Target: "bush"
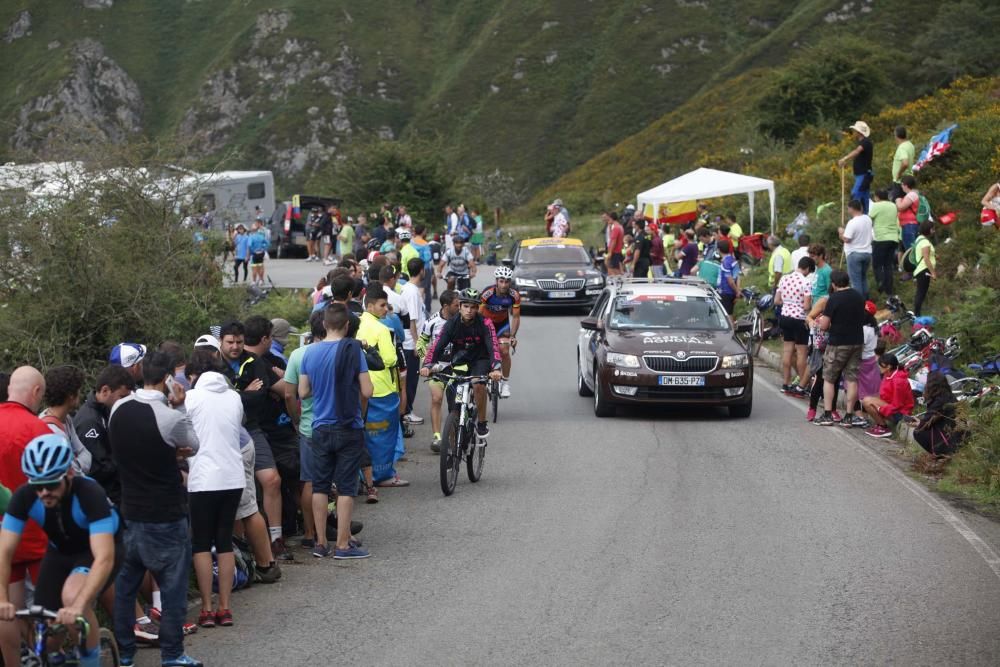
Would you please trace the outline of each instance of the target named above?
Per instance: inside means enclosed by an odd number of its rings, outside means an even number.
[[[1000,505],[1000,411],[993,409],[967,414],[965,418],[969,427],[969,434],[958,453],[953,457],[941,482],[941,490],[971,497],[980,502],[995,506]]]
[[[215,257],[221,249],[221,240],[202,236],[182,225],[170,195],[166,196],[153,174],[162,173],[143,156],[149,153],[139,148],[89,147],[87,153],[107,159],[104,164],[90,163],[67,169],[55,177],[61,193],[41,199],[7,191],[0,202],[0,215],[5,222],[0,233],[0,306],[4,314],[0,321],[0,366],[8,369],[25,363],[43,367],[66,362],[91,371],[105,365],[110,349],[122,340],[154,345],[166,339],[191,341],[226,316],[239,311],[239,293],[225,288]]]

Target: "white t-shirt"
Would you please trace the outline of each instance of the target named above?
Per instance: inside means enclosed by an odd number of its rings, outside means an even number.
[[[849,240],[844,242],[844,252],[846,256],[852,253],[872,253],[873,229],[873,223],[870,217],[866,214],[862,214],[851,219],[847,224],[844,231],[844,237]]]
[[[195,387],[187,392],[184,405],[199,441],[199,450],[189,461],[188,491],[193,492],[243,489],[246,483],[240,446],[240,432],[244,414],[242,402],[238,393],[230,387],[224,376],[215,372],[206,372],[199,377]]]
[[[412,321],[415,321],[417,332],[421,331],[426,320],[421,289],[412,282],[408,282],[402,288],[400,296],[406,307]],[[413,338],[410,327],[405,328],[405,338],[403,344],[404,350],[414,350],[416,346],[416,340]]]
[[[790,272],[798,268],[801,259],[808,256],[808,247],[803,247],[801,246],[795,250],[791,254],[792,265],[790,268]]]
[[[568,232],[568,220],[565,214],[560,210],[555,216],[552,222],[551,229],[553,238],[564,238]]]
[[[874,357],[878,341],[878,336],[875,328],[867,325],[863,326],[863,347],[861,355],[861,359],[869,359]]]
[[[810,280],[797,270],[782,276],[778,284],[777,293],[781,295],[782,305],[781,313],[783,317],[804,320],[807,314],[805,307],[805,299],[811,295],[812,287]]]

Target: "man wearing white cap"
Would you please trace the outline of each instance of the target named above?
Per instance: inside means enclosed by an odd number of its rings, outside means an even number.
[[[853,132],[857,145],[849,154],[838,160],[838,164],[842,169],[848,160],[852,160],[852,171],[855,179],[850,198],[861,202],[863,206],[863,213],[867,214],[869,210],[870,189],[873,178],[872,164],[873,158],[873,144],[869,137],[871,132],[869,126],[864,122],[859,120],[849,128]]]

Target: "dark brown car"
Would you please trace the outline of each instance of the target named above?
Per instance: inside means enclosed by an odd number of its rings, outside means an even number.
[[[577,349],[577,388],[580,396],[593,396],[595,413],[599,417],[615,416],[617,405],[633,404],[654,405],[691,405],[727,407],[731,417],[749,418],[752,410],[753,362],[713,289],[700,280],[669,279],[657,282],[637,281],[610,284],[601,294],[587,318],[582,319]]]

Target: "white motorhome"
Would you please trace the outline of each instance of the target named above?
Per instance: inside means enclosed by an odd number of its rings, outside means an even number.
[[[275,208],[274,178],[271,171],[224,171],[210,174],[199,174],[189,175],[185,180],[192,184],[197,193],[193,198],[191,214],[196,215],[212,212],[212,228],[223,230],[229,225],[244,224],[248,226],[259,216],[266,223]]]

